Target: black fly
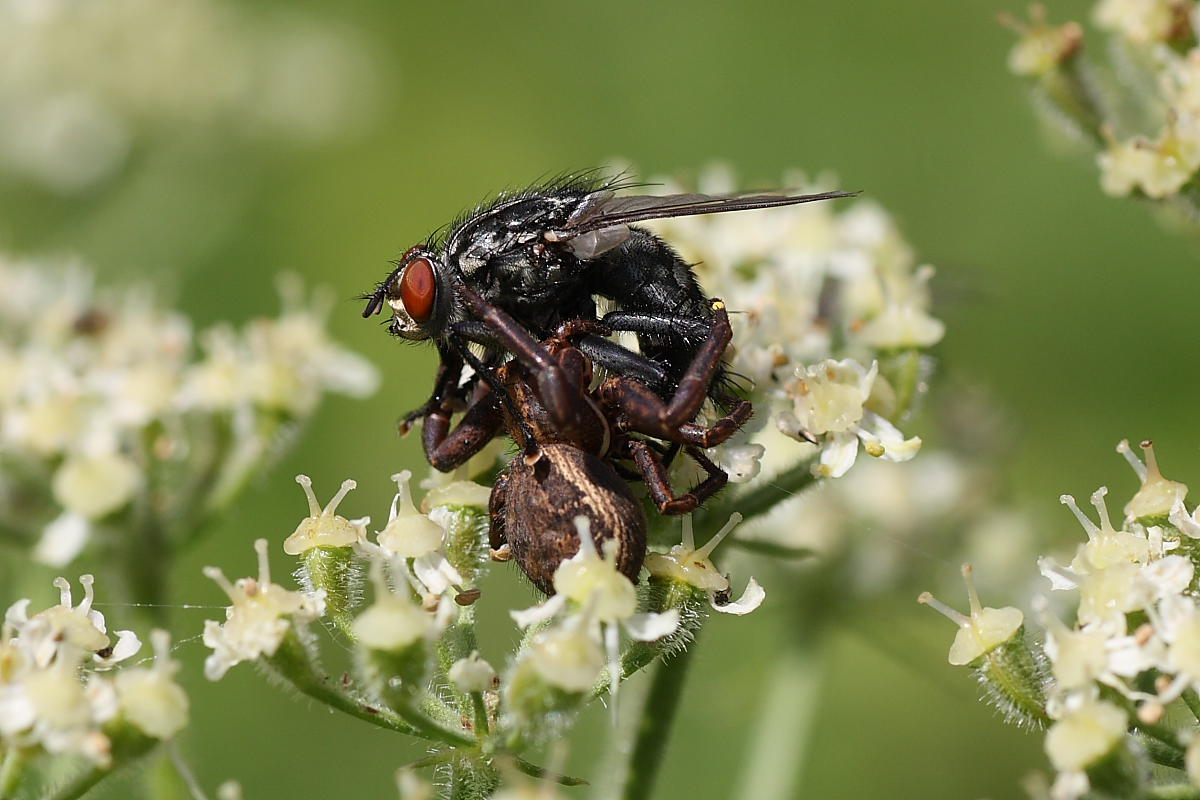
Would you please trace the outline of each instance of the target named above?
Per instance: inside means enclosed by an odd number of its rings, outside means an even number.
[[[577,345],[595,364],[641,383],[660,397],[669,397],[713,325],[713,310],[690,268],[666,242],[635,224],[655,219],[778,207],[851,196],[839,191],[802,195],[777,194],[618,196],[617,191],[631,187],[618,181],[575,176],[502,196],[468,213],[450,226],[447,234],[411,248],[370,295],[362,316],[368,317],[388,306],[393,314],[388,330],[405,339],[432,339],[442,360],[430,401],[406,416],[402,427],[451,403],[462,403],[476,382],[460,385],[464,364],[497,390],[495,371],[506,357],[506,349],[494,330],[469,307],[458,288],[465,285],[485,301],[507,312],[536,339],[544,339],[569,320],[600,320],[608,330],[636,333],[640,354],[597,335],[584,336]],[[706,390],[722,408],[736,404],[736,398],[724,391],[720,372]],[[610,299],[617,309],[599,318],[596,297]],[[482,358],[468,348],[469,342],[485,346]]]

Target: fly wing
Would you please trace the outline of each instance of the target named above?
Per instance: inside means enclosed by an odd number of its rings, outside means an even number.
[[[547,231],[545,237],[548,241],[563,242],[591,233],[656,219],[779,207],[854,196],[859,192],[833,191],[801,195],[791,195],[775,193],[749,193],[725,195],[681,194],[658,196],[628,196],[618,197],[607,191],[591,194],[583,201],[561,229]]]

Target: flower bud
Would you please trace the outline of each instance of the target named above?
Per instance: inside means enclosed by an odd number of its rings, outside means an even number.
[[[170,636],[165,630],[155,630],[150,634],[155,653],[155,661],[151,668],[124,669],[114,678],[122,717],[149,736],[161,740],[170,739],[187,724],[189,703],[186,695],[173,678],[179,667],[178,663],[170,658]]]
[[[1045,739],[1045,751],[1055,769],[1064,772],[1084,771],[1112,752],[1125,736],[1127,728],[1127,715],[1122,709],[1105,701],[1090,701],[1069,712],[1048,729]]]
[[[493,688],[496,678],[496,672],[488,662],[479,657],[478,651],[474,651],[469,657],[457,660],[450,668],[447,673],[450,680],[463,692],[483,692]]]
[[[427,667],[428,639],[435,629],[434,617],[404,594],[395,592],[389,587],[383,573],[383,559],[374,559],[371,564],[370,577],[375,589],[375,602],[353,621],[353,631],[358,640],[369,679],[386,699],[396,690],[392,678],[400,678],[399,691],[407,695],[423,686]]]

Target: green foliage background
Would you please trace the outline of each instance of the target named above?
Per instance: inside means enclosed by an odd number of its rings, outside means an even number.
[[[1062,491],[1085,497],[1103,482],[1119,497],[1133,490],[1133,476],[1111,449],[1120,438],[1155,438],[1170,477],[1200,480],[1195,375],[1197,243],[1185,233],[1167,230],[1144,205],[1102,197],[1093,163],[1055,147],[1034,118],[1025,88],[1003,65],[1012,36],[995,22],[997,11],[1022,9],[989,0],[691,3],[401,3],[355,0],[329,6],[308,0],[312,13],[363,31],[376,63],[378,114],[361,135],[315,151],[236,146],[214,135],[135,153],[128,176],[66,201],[27,185],[0,184],[0,242],[16,252],[81,252],[110,281],[147,278],[165,287],[197,322],[245,319],[276,304],[272,276],[284,267],[334,287],[340,299],[331,324],[336,334],[385,369],[384,389],[367,403],[335,398],[325,404],[302,444],[172,576],[178,602],[219,603],[222,595],[198,574],[201,564],[220,564],[231,574],[251,573],[254,537],[286,537],[305,509],[291,475],[306,471],[325,498],[345,476],[360,481],[345,507],[350,516],[386,514],[392,471],[422,464],[416,440],[395,438],[394,418],[423,399],[435,364],[431,348],[403,346],[360,317],[355,297],[384,275],[390,259],[480,197],[546,174],[627,157],[647,175],[692,170],[716,158],[729,162],[753,185],[775,184],[786,167],[836,171],[844,188],[863,190],[893,212],[919,255],[939,268],[935,309],[948,325],[938,382],[983,386],[1009,412],[1013,441],[1008,472],[1016,499],[1039,518],[1046,542],[1074,540],[1079,531],[1056,501]],[[970,677],[944,661],[953,630],[906,595],[876,601],[835,624],[833,659],[810,752],[790,754],[804,774],[797,797],[1020,798],[1019,778],[1042,760],[1039,738],[1007,729],[975,700]],[[213,686],[198,674],[204,649],[195,640],[180,650],[195,718],[183,741],[206,787],[237,777],[250,797],[392,797],[391,770],[421,754],[418,746],[285,697],[243,666]],[[751,618],[714,620],[693,669],[659,793],[663,797],[732,797],[768,666],[780,635],[804,636],[793,613],[769,598]],[[495,600],[485,653],[498,660],[517,633],[499,609],[524,602],[527,590],[502,573],[489,590]],[[579,730],[569,768],[595,778],[608,716],[595,712]],[[958,566],[938,553],[910,552],[936,586],[955,580]],[[199,632],[205,611],[177,610],[171,620],[178,639]],[[1050,8],[1054,20],[1085,17],[1087,3],[1063,1]],[[125,782],[103,796],[125,797],[135,784]]]

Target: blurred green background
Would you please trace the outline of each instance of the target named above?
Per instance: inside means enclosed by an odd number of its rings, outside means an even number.
[[[995,19],[1016,4],[976,0],[694,3],[396,3],[348,0],[334,6],[310,1],[285,4],[358,35],[372,76],[360,87],[375,111],[346,136],[319,146],[289,148],[225,138],[219,127],[174,143],[169,132],[131,155],[120,176],[68,197],[0,177],[0,244],[17,253],[79,253],[110,282],[149,278],[199,323],[245,319],[276,306],[273,274],[286,267],[336,289],[333,333],[384,369],[384,387],[371,401],[328,400],[300,446],[171,578],[178,602],[217,603],[223,598],[198,572],[203,563],[248,575],[254,537],[287,535],[305,509],[292,474],[310,473],[324,498],[347,475],[359,481],[348,514],[381,516],[391,495],[390,473],[422,464],[417,442],[392,434],[395,416],[423,400],[434,366],[431,348],[403,346],[363,319],[353,298],[383,276],[389,260],[479,198],[549,173],[626,158],[646,174],[689,172],[719,158],[756,186],[774,184],[785,169],[833,170],[844,188],[863,190],[893,213],[921,259],[938,266],[936,313],[948,323],[937,383],[982,386],[1008,414],[1014,440],[1007,470],[1014,498],[1038,519],[1046,542],[1074,541],[1079,530],[1057,503],[1060,492],[1085,497],[1101,483],[1126,496],[1135,481],[1112,447],[1120,438],[1156,438],[1167,475],[1185,481],[1200,476],[1195,414],[1196,241],[1159,223],[1148,207],[1102,197],[1090,158],[1056,149],[1035,118],[1025,88],[1003,65],[1012,37]],[[945,663],[953,629],[905,595],[873,601],[850,619],[839,619],[809,754],[795,753],[799,797],[1017,798],[1021,776],[1043,763],[1039,738],[1007,728],[978,702],[969,675]],[[195,718],[183,741],[205,786],[237,777],[248,797],[393,797],[391,770],[421,755],[420,747],[288,698],[243,666],[215,685],[199,676],[202,648],[197,640],[180,650]],[[663,797],[732,797],[769,666],[782,636],[804,636],[790,611],[769,601],[751,618],[713,620],[698,654],[659,789]],[[586,777],[597,777],[607,716],[594,712],[579,729],[569,767]],[[933,586],[956,580],[957,564],[935,553],[910,552]],[[517,632],[498,612],[487,648],[498,659]],[[198,632],[206,612],[179,610],[172,619],[179,639]],[[1084,18],[1089,4],[1052,4],[1051,19]],[[111,787],[105,797],[124,797],[132,783]],[[928,419],[905,428],[924,435]]]

